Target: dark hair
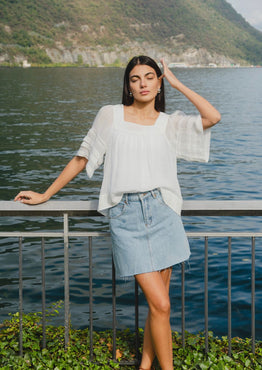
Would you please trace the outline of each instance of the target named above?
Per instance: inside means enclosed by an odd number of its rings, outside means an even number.
[[[129,75],[133,68],[137,65],[147,65],[154,69],[159,78],[162,74],[161,70],[155,61],[151,58],[147,56],[141,56],[136,56],[131,59],[128,64],[125,70],[123,87],[122,102],[123,105],[130,106],[134,101],[134,100],[133,96],[130,96]],[[162,78],[161,85],[161,89],[160,93],[158,93],[155,99],[155,109],[159,112],[165,112],[165,101],[164,86],[164,82]]]

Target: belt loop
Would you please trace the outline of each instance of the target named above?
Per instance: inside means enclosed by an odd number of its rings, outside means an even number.
[[[128,193],[125,193],[125,203],[128,204]]]
[[[156,198],[156,189],[152,189],[154,190],[151,190],[151,195],[154,197],[152,198]]]

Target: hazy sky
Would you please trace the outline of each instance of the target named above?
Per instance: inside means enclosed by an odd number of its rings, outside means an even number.
[[[225,0],[233,6],[235,10],[239,13],[253,26],[257,28],[262,31],[262,0]]]

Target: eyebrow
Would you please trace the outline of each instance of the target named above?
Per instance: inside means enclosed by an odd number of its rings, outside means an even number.
[[[136,77],[136,78],[140,78],[140,76],[138,75],[133,75],[129,77],[130,79]],[[151,72],[146,73],[145,76],[147,76],[151,74],[155,75],[155,73],[150,71]]]

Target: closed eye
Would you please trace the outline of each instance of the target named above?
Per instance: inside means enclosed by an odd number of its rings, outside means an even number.
[[[149,73],[145,74],[145,77],[149,80],[151,80],[155,78],[155,74],[152,72],[147,72]],[[132,75],[134,76],[130,76],[130,82],[134,82],[133,83],[138,81],[139,78],[140,80],[140,76],[136,75]]]

